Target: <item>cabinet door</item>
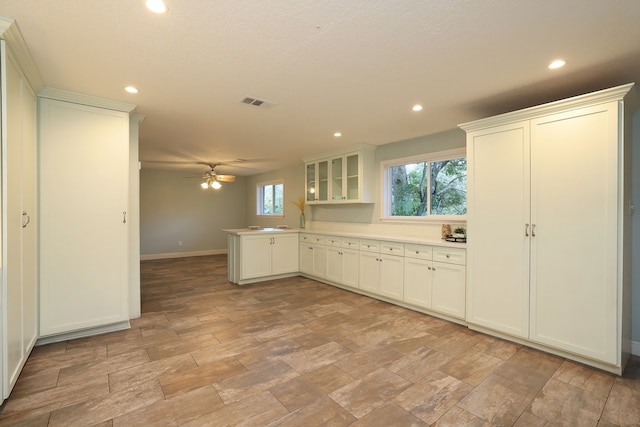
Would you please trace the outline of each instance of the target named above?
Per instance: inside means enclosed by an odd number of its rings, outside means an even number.
[[[318,187],[316,190],[316,202],[327,202],[329,199],[329,160],[324,160],[317,162],[318,174]]]
[[[432,310],[458,318],[465,318],[465,266],[438,262],[433,262],[432,273],[433,278],[432,285]]]
[[[529,121],[491,128],[469,133],[467,137],[468,173],[468,236],[467,257],[468,280],[466,321],[522,338],[528,337],[529,327],[529,239],[526,235],[526,224],[530,224],[529,215]]]
[[[271,266],[272,236],[266,235],[258,235],[256,236],[241,236],[240,245],[240,263],[241,267],[240,278],[242,280],[260,277],[270,276],[272,272]]]
[[[326,248],[326,258],[327,262],[326,279],[330,280],[337,283],[341,283],[342,281],[343,259],[340,247],[335,247],[331,246]]]
[[[319,278],[325,278],[327,269],[327,247],[319,245],[313,245],[313,275]]]
[[[359,252],[355,250],[346,249],[342,249],[342,263],[343,267],[342,272],[342,283],[345,285],[357,288],[359,283]]]
[[[0,281],[3,292],[0,291],[0,325],[4,323],[4,330],[0,338],[0,363],[4,360],[4,366],[0,366],[1,376],[0,391],[4,400],[12,389],[37,338],[37,247],[36,168],[37,164],[36,147],[36,105],[35,96],[26,80],[5,50],[4,40],[0,40],[0,62],[4,62],[4,75],[0,76],[0,92],[4,102],[6,122],[3,121],[2,152],[0,169],[4,176],[0,180],[3,184],[0,218],[4,219],[4,235],[0,271],[5,275]]]
[[[410,258],[406,257],[404,261],[404,302],[429,309],[431,305],[432,280],[431,261],[415,258]]]
[[[532,121],[532,222],[535,226],[535,233],[532,237],[531,339],[558,348],[610,363],[616,364],[618,281],[618,193],[619,165],[618,146],[618,110],[616,101]]]
[[[380,286],[381,294],[389,298],[402,301],[404,293],[404,257],[399,256],[385,255],[380,254]]]
[[[298,234],[293,234],[274,235],[272,242],[272,251],[271,255],[272,259],[272,269],[271,274],[273,275],[291,273],[298,271],[299,241]]]
[[[128,195],[129,115],[123,112],[40,98],[40,335],[44,336],[127,321],[129,316],[128,261]]]
[[[309,274],[313,274],[313,245],[308,243],[300,242],[300,257],[299,261],[300,265],[299,268],[302,273]]]
[[[342,201],[345,199],[344,192],[344,184],[343,157],[338,157],[331,159],[331,185],[330,183],[331,191],[331,201],[336,202]]]
[[[380,280],[379,269],[379,253],[359,251],[359,287],[360,289],[374,293],[379,293],[379,284]]]
[[[361,183],[362,167],[362,158],[358,153],[345,156],[346,182],[346,199],[350,201],[362,200],[362,187]]]
[[[317,199],[316,193],[318,188],[317,187],[317,163],[306,163],[306,176],[305,181],[306,197],[306,201],[311,204],[315,203]]]

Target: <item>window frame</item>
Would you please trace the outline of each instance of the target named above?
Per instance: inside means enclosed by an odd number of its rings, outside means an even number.
[[[390,215],[391,209],[391,195],[389,169],[393,167],[411,163],[444,161],[459,158],[467,158],[466,147],[420,154],[401,158],[397,158],[381,161],[380,166],[380,172],[381,188],[380,195],[381,199],[380,222],[397,222],[426,223],[466,223],[467,215],[444,215],[430,214],[426,216],[394,216]],[[429,208],[432,202],[429,200]]]
[[[285,217],[285,186],[284,179],[277,179],[258,183],[256,185],[257,209],[257,216],[272,217]],[[264,189],[269,186],[273,186],[275,195],[275,186],[282,185],[282,213],[271,213],[273,214],[264,213],[264,206],[263,202],[264,198]],[[274,198],[273,210],[275,211],[275,197]]]

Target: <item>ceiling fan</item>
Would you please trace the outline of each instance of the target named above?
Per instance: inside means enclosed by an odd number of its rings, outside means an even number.
[[[214,163],[210,164],[206,163],[201,163],[209,166],[210,170],[204,173],[205,174],[201,177],[205,180],[201,184],[202,189],[212,188],[217,190],[221,188],[221,182],[233,182],[236,180],[236,176],[232,175],[218,174],[215,170],[216,167],[224,163]]]

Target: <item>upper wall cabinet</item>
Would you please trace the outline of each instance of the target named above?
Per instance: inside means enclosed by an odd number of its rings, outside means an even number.
[[[347,203],[372,203],[374,199],[374,186],[373,177],[375,146],[361,144],[351,148],[349,151],[336,152],[313,158],[305,158],[305,180],[306,200],[308,204]]]

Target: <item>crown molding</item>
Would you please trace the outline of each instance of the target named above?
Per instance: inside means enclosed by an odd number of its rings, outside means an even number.
[[[137,105],[88,95],[47,87],[46,87],[37,94],[41,98],[45,98],[69,102],[89,106],[130,113],[136,109]]]
[[[13,19],[0,17],[0,39],[4,40],[9,51],[15,59],[29,83],[36,93],[40,91],[44,86],[44,82],[40,73],[25,42],[17,23]]]
[[[612,101],[621,101],[634,85],[634,83],[630,83],[598,91],[528,108],[466,123],[457,126],[467,132],[524,120],[529,120],[538,117],[557,113],[582,107],[605,103]]]

